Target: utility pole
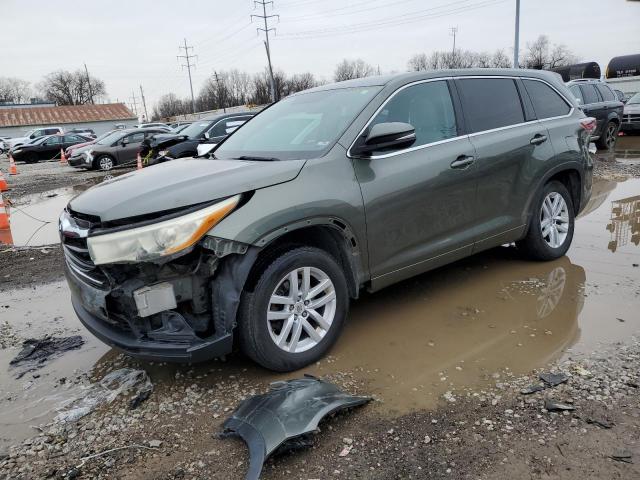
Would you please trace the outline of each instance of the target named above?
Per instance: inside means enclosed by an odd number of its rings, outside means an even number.
[[[94,101],[92,89],[89,75],[86,63],[84,63],[85,71],[88,84],[89,92],[90,96],[91,104],[94,104]]]
[[[135,94],[135,92],[136,91],[132,90],[132,97],[129,98],[130,102],[133,107],[135,113],[137,117],[138,115],[137,105],[138,103]]]
[[[275,28],[269,28],[268,23],[268,18],[278,18],[279,22],[279,15],[266,15],[266,5],[269,4],[273,5],[273,0],[254,0],[254,8],[258,5],[262,5],[263,15],[250,15],[252,22],[254,17],[256,18],[263,19],[264,23],[264,28],[257,27],[257,32],[261,31],[265,31],[265,43],[264,41],[267,57],[270,77],[272,102],[276,102],[276,95],[275,80],[274,78],[271,60],[269,38],[269,31],[275,31]]]
[[[223,112],[226,113],[226,106],[224,105],[223,98],[221,93],[220,84],[220,80],[218,76],[217,71],[214,70],[214,76],[216,84],[216,90],[218,98],[218,106],[222,105],[223,107]]]
[[[519,34],[520,12],[520,0],[516,0],[515,30],[514,51],[514,55],[513,68],[518,69],[519,67]]]
[[[146,102],[144,94],[142,85],[140,85],[140,89],[142,101],[143,106],[145,115],[145,121],[149,121],[149,119],[147,111]]]
[[[198,56],[189,54],[189,49],[193,50],[193,46],[187,46],[187,42],[185,37],[184,42],[184,46],[178,46],[179,50],[184,49],[185,55],[180,55],[176,57],[179,59],[183,58],[186,62],[186,65],[182,64],[182,68],[186,67],[188,71],[189,80],[190,84],[190,88],[192,103],[192,113],[196,113],[196,108],[194,95],[193,90],[191,71],[191,67],[196,66],[190,60]]]
[[[452,55],[455,56],[456,44],[456,36],[458,31],[458,27],[457,26],[455,27],[450,27],[450,35],[453,36],[453,42]]]

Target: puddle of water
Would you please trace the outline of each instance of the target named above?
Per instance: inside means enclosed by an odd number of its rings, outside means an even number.
[[[640,262],[640,179],[622,182],[596,181],[592,199],[576,226],[574,242],[567,256],[552,262],[530,262],[521,259],[514,248],[498,248],[401,283],[353,302],[347,325],[330,356],[303,371],[318,375],[347,372],[366,384],[367,392],[383,399],[380,409],[396,412],[433,407],[449,389],[456,394],[467,388],[479,389],[500,380],[506,373],[524,373],[566,355],[589,353],[601,343],[621,342],[640,330],[640,267],[632,267]],[[18,350],[0,350],[0,430],[3,443],[33,434],[31,425],[49,420],[62,397],[70,394],[55,386],[60,377],[72,376],[75,368],[86,372],[94,365],[108,365],[115,354],[82,329],[71,308],[65,283],[11,292],[0,303],[11,307],[0,312],[22,337],[39,336],[60,326],[65,336],[80,331],[87,343],[81,350],[68,352],[42,369],[37,380],[28,375],[17,382],[7,365]],[[206,378],[193,380],[209,387],[231,375],[261,384],[278,379],[299,377],[303,372],[281,375],[265,371],[236,353],[225,362],[210,362],[194,367],[194,378],[207,372]],[[143,363],[157,387],[173,383],[176,370],[190,370],[190,366],[162,366]]]
[[[615,151],[611,152],[603,151],[601,150],[596,153],[596,156],[599,160],[611,162],[618,162],[631,165],[635,165],[640,164],[640,137],[627,135],[617,139]]]

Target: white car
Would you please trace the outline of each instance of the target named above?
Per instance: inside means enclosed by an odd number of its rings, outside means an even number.
[[[46,135],[60,134],[65,133],[61,127],[41,127],[30,130],[24,136],[12,138],[4,142],[8,149],[12,149],[18,146],[28,143],[33,140]]]

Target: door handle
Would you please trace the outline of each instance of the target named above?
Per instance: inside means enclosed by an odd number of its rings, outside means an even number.
[[[453,169],[464,169],[466,168],[473,163],[474,163],[475,159],[473,156],[464,155],[460,155],[457,159],[452,162],[450,166]]]
[[[543,143],[548,139],[547,135],[536,134],[530,141],[530,144],[535,145],[539,145]]]

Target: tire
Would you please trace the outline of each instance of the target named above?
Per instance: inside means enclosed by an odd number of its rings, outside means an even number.
[[[36,154],[30,154],[32,155],[28,155],[25,159],[25,163],[27,164],[31,164],[39,162]]]
[[[619,128],[617,123],[610,121],[606,125],[596,143],[597,147],[604,150],[613,150],[617,141],[618,131]]]
[[[244,353],[263,367],[280,372],[287,372],[302,368],[320,359],[336,341],[345,322],[349,306],[349,295],[344,272],[333,257],[324,251],[313,247],[295,247],[275,257],[258,274],[253,291],[245,291],[242,296],[238,319],[239,343]],[[314,287],[320,288],[320,282],[328,279],[330,283],[307,301],[302,295],[294,304],[273,303],[274,295],[279,295],[279,302],[292,295],[290,278],[294,271],[300,288],[304,291],[303,278],[306,270],[310,279],[308,292],[314,294]],[[314,303],[322,299],[326,301],[325,305],[320,305],[314,310],[309,310]],[[267,320],[267,311],[276,318]],[[276,344],[278,338],[282,339],[282,348]],[[294,343],[294,336],[297,332],[299,340]],[[316,332],[313,339],[308,331]]]
[[[575,220],[574,206],[570,195],[564,184],[558,181],[551,181],[544,186],[536,198],[527,234],[524,239],[517,242],[517,246],[529,257],[536,260],[547,261],[556,259],[565,255],[571,244],[574,232]],[[564,208],[559,212],[558,219],[551,222],[552,227],[545,233],[543,229],[543,223],[548,215],[549,210],[544,208],[546,198],[553,203],[559,194],[564,203]],[[555,227],[556,233],[554,239],[553,232]]]
[[[113,169],[115,165],[113,158],[108,155],[102,155],[94,160],[93,164],[93,168],[99,170],[105,171],[109,171]]]

